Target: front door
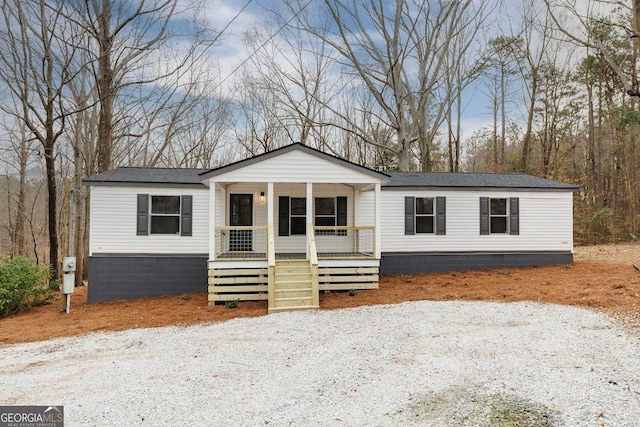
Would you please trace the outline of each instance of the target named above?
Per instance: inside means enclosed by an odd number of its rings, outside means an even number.
[[[253,206],[253,194],[230,194],[230,226],[252,226]],[[230,230],[229,239],[229,252],[249,252],[253,250],[252,245],[252,230]]]

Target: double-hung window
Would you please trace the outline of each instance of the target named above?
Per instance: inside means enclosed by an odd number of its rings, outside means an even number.
[[[156,234],[192,236],[192,204],[193,200],[191,195],[159,195],[137,194],[137,235],[143,235]]]
[[[298,198],[292,197],[290,200],[290,225],[291,235],[306,235],[306,198]]]
[[[300,235],[306,235],[306,198],[282,196],[280,195],[278,209],[279,209],[278,236]]]
[[[306,198],[302,198],[283,196],[279,196],[279,236],[300,235],[306,235]],[[328,226],[330,227],[347,225],[347,197],[330,197],[326,198],[314,198],[314,224],[317,226]],[[315,233],[322,235],[346,235],[346,230],[322,230]]]
[[[504,234],[519,235],[519,198],[507,198],[505,197],[499,198],[480,197],[480,235],[499,234]]]
[[[180,230],[180,196],[158,196],[152,195],[151,198],[150,221],[150,234],[179,234]]]
[[[405,223],[405,235],[425,234],[446,235],[446,197],[422,197],[406,196],[404,213]]]
[[[415,200],[415,229],[416,233],[434,233],[434,198],[428,198],[416,197]]]
[[[347,226],[347,197],[338,197],[336,198],[315,198],[315,216],[314,221],[316,226],[327,226],[331,227],[336,226]],[[318,230],[315,234],[322,235],[332,235],[345,236],[347,232],[344,230]]]

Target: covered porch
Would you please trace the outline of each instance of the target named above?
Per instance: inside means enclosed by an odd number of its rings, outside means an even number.
[[[210,190],[209,256],[208,267],[209,302],[236,300],[268,300],[269,312],[319,308],[319,291],[377,288],[380,259],[380,215],[381,185],[389,177],[380,173],[300,144],[294,144],[208,172],[202,176],[202,181]]]
[[[268,182],[244,185],[213,183],[211,198],[218,202],[215,208],[217,222],[211,224],[212,233],[209,265],[209,303],[233,300],[268,300],[269,312],[319,308],[319,292],[358,289],[373,289],[378,287],[380,253],[376,223],[379,213],[374,202],[369,208],[368,214],[356,215],[366,203],[362,203],[362,191],[370,192],[369,202],[379,199],[380,186],[357,187],[341,184],[306,183],[293,185]],[[246,186],[256,188],[252,193],[235,193]],[[340,196],[328,197],[336,192]],[[301,195],[300,186],[305,190]]]

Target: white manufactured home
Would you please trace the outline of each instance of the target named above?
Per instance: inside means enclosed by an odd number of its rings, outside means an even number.
[[[216,169],[170,169],[122,167],[83,180],[91,188],[90,207],[89,303],[208,290],[210,303],[239,299],[268,300],[269,311],[318,308],[320,290],[377,289],[379,274],[432,272],[572,263],[573,256],[572,196],[576,186],[522,174],[511,174],[378,172],[297,143]]]

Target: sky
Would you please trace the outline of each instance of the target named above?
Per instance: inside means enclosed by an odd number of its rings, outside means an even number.
[[[220,46],[216,48],[216,56],[219,62],[221,79],[227,84],[232,81],[234,75],[242,69],[242,64],[252,54],[243,47],[243,39],[245,31],[254,25],[262,25],[269,15],[268,11],[278,7],[279,0],[209,0],[205,15],[207,19],[216,29],[225,28],[230,22],[234,22],[226,30]],[[489,104],[480,86],[470,88],[465,98],[466,110],[463,116],[463,139],[472,135],[475,131],[492,123],[492,115],[489,109]],[[515,0],[506,0],[510,2]]]
[[[253,54],[244,47],[243,39],[247,30],[254,26],[262,26],[271,15],[269,11],[278,8],[281,4],[281,0],[205,0],[205,7],[200,18],[207,20],[210,25],[218,30],[224,29],[224,33],[215,49],[214,53],[216,64],[219,69],[219,78],[221,87],[229,92],[235,76],[242,70],[243,64]],[[463,140],[469,137],[476,131],[492,124],[492,114],[486,94],[486,89],[478,84],[469,88],[465,96],[466,109],[463,115]],[[516,14],[517,11],[515,5],[520,4],[520,0],[504,0],[505,4],[511,13]],[[517,120],[519,116],[516,102],[508,106],[511,110],[511,117]],[[191,0],[179,0],[179,9],[191,7]],[[585,6],[590,0],[579,0],[577,4]],[[508,31],[508,23],[502,22],[505,27],[504,31]],[[498,34],[501,30],[497,25],[494,30]],[[310,0],[310,4],[313,8],[313,3],[320,0]],[[542,0],[536,0],[542,5]]]
[[[278,7],[281,2],[277,0],[210,0],[205,14],[208,20],[217,28],[222,28],[233,22],[226,30],[221,46],[215,50],[219,60],[222,80],[226,83],[231,81],[235,73],[242,69],[242,63],[252,54],[243,48],[243,38],[245,31],[253,25],[261,26],[270,15],[268,11]],[[463,114],[463,141],[481,128],[491,126],[493,120],[490,101],[487,97],[487,89],[478,81],[468,89],[465,95],[466,108]],[[491,24],[488,33],[490,37],[511,32],[517,30],[523,2],[519,0],[504,0],[501,7],[495,12],[501,14],[499,19]],[[613,6],[592,0],[550,0],[558,2],[563,2],[576,8],[579,13],[586,13],[588,9],[592,11],[598,9],[604,13]],[[515,96],[507,106],[510,119],[517,122],[524,120],[525,112],[521,111],[524,104],[522,97]],[[544,10],[545,5],[544,0],[536,0],[538,11]],[[574,26],[570,27],[573,31],[581,26],[576,22]],[[564,16],[564,23],[569,23],[569,14]],[[572,60],[579,60],[581,56],[579,52]],[[313,8],[313,2],[318,0],[310,0]],[[511,20],[517,23],[512,25]],[[523,88],[512,88],[516,90]]]

